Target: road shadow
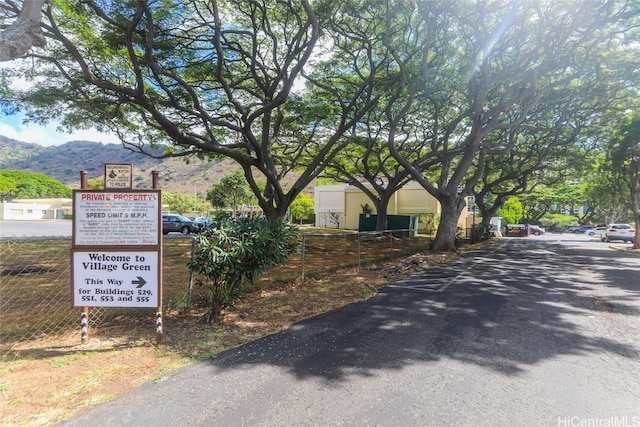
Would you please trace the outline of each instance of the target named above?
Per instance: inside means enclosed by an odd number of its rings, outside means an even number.
[[[604,252],[573,251],[549,242],[523,240],[496,245],[489,251],[473,252],[445,265],[432,267],[423,278],[420,273],[412,277],[413,281],[432,280],[440,270],[450,283],[443,291],[423,290],[401,286],[385,288],[374,298],[296,324],[286,331],[259,340],[223,354],[213,362],[215,370],[228,370],[260,364],[274,365],[285,368],[301,380],[314,377],[333,383],[347,380],[353,376],[372,376],[378,370],[398,370],[415,363],[431,363],[444,359],[452,359],[483,367],[505,375],[519,375],[526,367],[563,355],[585,355],[595,352],[613,353],[624,358],[638,358],[638,348],[631,344],[593,333],[588,328],[596,313],[639,317],[640,279],[634,283],[620,278],[638,277],[640,270],[631,265],[614,267]],[[459,273],[453,278],[449,274],[452,270]]]

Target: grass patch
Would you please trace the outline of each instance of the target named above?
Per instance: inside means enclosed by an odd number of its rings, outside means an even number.
[[[335,260],[341,256],[334,254],[346,242],[335,240],[335,247],[327,246],[329,241],[311,241],[317,253],[305,266],[309,268],[304,281],[300,280],[300,258],[270,271],[258,281],[257,288],[242,297],[233,310],[227,312],[223,324],[218,326],[206,325],[201,319],[204,309],[196,306],[188,312],[179,304],[166,308],[164,317],[165,337],[160,345],[155,343],[155,326],[153,310],[132,309],[118,311],[90,329],[90,342],[81,345],[79,329],[53,337],[44,336],[36,340],[14,342],[5,346],[0,357],[0,382],[6,388],[0,391],[0,417],[4,426],[47,426],[66,419],[83,408],[114,399],[146,381],[163,381],[168,372],[198,360],[217,357],[220,353],[256,339],[285,329],[296,322],[374,296],[379,288],[396,280],[401,276],[453,258],[455,254],[429,254],[424,248],[428,246],[425,240],[414,248],[419,255],[408,256],[395,241],[392,250],[388,239],[379,247],[361,245],[371,252],[378,252],[376,259],[369,259],[357,269],[352,261],[340,260],[350,266],[341,268],[319,260]],[[188,273],[186,264],[190,256],[190,239],[165,239],[165,286],[168,298],[184,302]],[[76,321],[80,310],[73,309],[73,317]],[[474,249],[479,246],[465,246],[464,250]],[[64,291],[69,293],[68,282]]]

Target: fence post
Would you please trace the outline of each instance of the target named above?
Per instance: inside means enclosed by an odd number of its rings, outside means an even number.
[[[304,282],[305,278],[305,253],[306,237],[303,233],[302,238],[301,259],[301,281]]]
[[[89,337],[89,307],[81,307],[81,318],[80,322],[81,328],[81,343],[84,344],[88,341]],[[82,170],[80,173],[80,187],[83,191],[88,188],[88,171]]]
[[[158,302],[156,312],[156,340],[157,344],[161,344],[163,337],[162,311],[163,309],[163,274],[162,270],[163,260],[163,242],[161,242],[158,249],[159,249],[158,257],[160,261],[159,270]],[[151,170],[152,178],[152,188],[156,190],[160,189],[159,182],[159,171],[155,170]],[[160,202],[160,208],[162,205],[162,196]]]
[[[358,269],[360,269],[361,263],[361,250],[360,237],[361,233],[359,231],[357,234],[357,263]]]
[[[189,268],[189,282],[187,298],[187,311],[190,312],[191,308],[192,291],[193,285],[193,268]],[[195,253],[195,246],[196,248],[195,238],[192,238],[191,251],[190,261],[191,260],[192,264],[194,259]]]

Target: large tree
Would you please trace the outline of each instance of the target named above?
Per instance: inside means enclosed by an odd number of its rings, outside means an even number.
[[[387,208],[393,194],[411,179],[410,172],[391,155],[388,145],[392,143],[399,145],[407,138],[396,131],[406,119],[407,112],[411,109],[420,84],[408,87],[407,80],[420,80],[421,73],[436,59],[428,56],[431,41],[429,37],[440,25],[436,16],[424,16],[416,12],[416,2],[410,1],[368,0],[356,2],[346,2],[327,0],[319,3],[319,15],[324,17],[324,26],[330,38],[329,48],[307,79],[313,84],[310,93],[312,99],[322,99],[330,103],[338,103],[342,99],[353,99],[351,85],[328,85],[323,83],[338,70],[346,81],[359,81],[373,103],[369,108],[361,109],[362,113],[342,139],[349,145],[330,161],[322,174],[336,181],[348,183],[358,188],[369,197],[377,214],[377,230],[384,230],[387,225]],[[344,118],[335,115],[331,120],[324,121],[327,128],[337,129]],[[404,151],[405,158],[414,161],[420,157],[420,151],[414,152]],[[411,123],[421,128],[422,123]]]
[[[629,208],[629,203],[625,203],[624,199],[611,181],[608,171],[609,167],[609,162],[606,158],[604,152],[600,152],[593,160],[593,168],[584,176],[583,186],[581,186],[582,198],[593,213],[598,224],[607,224],[628,219],[633,216]]]
[[[29,120],[61,119],[63,126],[70,128],[94,126],[98,129],[116,131],[127,148],[149,154],[158,143],[169,143],[171,147],[164,156],[225,156],[234,159],[241,167],[265,214],[270,217],[282,218],[292,200],[321,170],[321,161],[302,171],[288,188],[283,188],[283,175],[291,170],[290,164],[282,165],[274,155],[284,117],[283,109],[303,66],[307,63],[320,34],[319,24],[308,0],[290,1],[134,1],[123,0],[97,1],[54,0],[46,4],[43,12],[42,29],[48,41],[46,48],[31,51],[11,69],[3,72],[30,79],[34,85],[25,92],[13,92],[11,102],[26,111]],[[5,1],[2,11],[3,23],[16,18],[20,12],[19,5]],[[257,181],[267,181],[262,191]]]
[[[377,0],[350,2],[327,0],[310,1],[184,1],[87,1],[54,0],[45,7],[42,27],[49,42],[46,48],[27,54],[22,76],[34,79],[35,86],[25,93],[13,93],[12,104],[26,108],[30,121],[62,117],[64,127],[95,126],[118,131],[126,147],[144,152],[159,142],[171,142],[172,148],[166,155],[228,156],[239,163],[266,216],[282,218],[294,197],[323,170],[332,158],[367,135],[362,125],[371,111],[385,120],[378,141],[386,141],[389,152],[403,168],[441,203],[442,213],[434,249],[444,251],[454,250],[457,219],[485,167],[480,154],[497,139],[494,134],[511,130],[548,131],[550,124],[538,122],[545,112],[579,111],[598,113],[600,100],[616,98],[610,88],[601,89],[615,67],[613,53],[622,42],[633,47],[634,38],[627,29],[635,25],[639,11],[634,0],[534,0],[525,3],[502,0],[417,1]],[[305,67],[310,90],[292,98],[295,83]],[[2,11],[5,24],[19,15],[19,5],[7,1]],[[285,188],[282,179],[296,168],[297,178]],[[317,49],[321,22],[326,23],[322,49]],[[555,127],[570,126],[558,112]],[[257,184],[258,180],[267,181],[263,191]],[[14,67],[4,73],[21,72]],[[625,76],[614,76],[613,84]]]
[[[616,92],[602,90],[602,77],[606,75],[607,55],[615,46],[615,39],[629,27],[634,26],[639,12],[630,1],[536,1],[527,3],[496,1],[487,2],[461,1],[446,3],[446,8],[441,2],[416,2],[417,12],[425,16],[437,15],[439,33],[433,36],[428,57],[436,58],[418,79],[405,79],[407,93],[412,93],[417,84],[421,86],[415,101],[415,117],[404,124],[423,123],[424,135],[414,138],[414,150],[422,150],[426,164],[407,159],[405,151],[396,146],[396,137],[389,145],[392,154],[442,205],[442,214],[433,249],[444,251],[454,250],[457,219],[465,204],[465,198],[479,181],[485,166],[479,154],[498,138],[492,136],[497,132],[524,129],[534,132],[548,132],[549,125],[538,121],[546,111],[576,110],[583,107],[582,115],[600,113],[603,107],[598,102],[608,103]],[[555,127],[570,126],[559,115]],[[398,129],[406,134],[416,131],[416,126]],[[438,170],[432,171],[433,159],[438,159]]]
[[[497,132],[500,140],[487,144],[488,148],[479,152],[479,161],[484,162],[481,178],[473,189],[474,200],[482,216],[483,222],[488,223],[509,197],[529,194],[539,186],[550,186],[578,174],[580,159],[584,159],[589,147],[575,142],[581,128],[575,127],[561,127],[557,129],[550,128],[545,133],[540,129],[530,133],[527,129],[511,130],[504,135]],[[525,223],[536,223],[546,211],[540,210],[536,213],[528,210],[522,219]]]
[[[625,119],[620,125],[616,132],[606,144],[605,149],[607,162],[603,163],[602,168],[611,183],[615,193],[623,203],[632,213],[636,231],[634,243],[634,249],[640,249],[640,128],[640,113],[634,113]]]
[[[0,61],[8,61],[20,57],[33,47],[43,47],[45,44],[45,38],[40,27],[41,13],[45,0],[23,0],[21,11],[17,18],[9,25],[0,25]],[[13,5],[7,5],[6,8],[12,8]]]
[[[237,172],[225,175],[218,183],[214,183],[207,191],[206,198],[214,208],[224,209],[222,208],[232,208],[232,218],[237,218],[238,205],[249,204],[255,200],[249,186],[243,176],[242,171]]]
[[[10,201],[15,198],[22,199],[47,198],[70,198],[72,195],[72,190],[59,181],[40,173],[22,171],[18,170],[0,170],[0,196],[4,200]]]

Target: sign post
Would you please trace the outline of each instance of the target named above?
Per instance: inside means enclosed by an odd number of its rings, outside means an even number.
[[[82,190],[73,190],[73,239],[71,251],[72,280],[71,286],[73,306],[82,306],[82,343],[88,339],[88,307],[156,307],[157,342],[162,341],[162,242],[161,215],[162,199],[161,190],[157,189],[157,172],[153,171],[154,190],[133,190],[128,188],[97,190],[86,190],[86,171],[80,173],[83,181]],[[127,175],[120,171],[117,176]],[[130,173],[126,179],[131,181]],[[105,186],[108,179],[105,174]]]

